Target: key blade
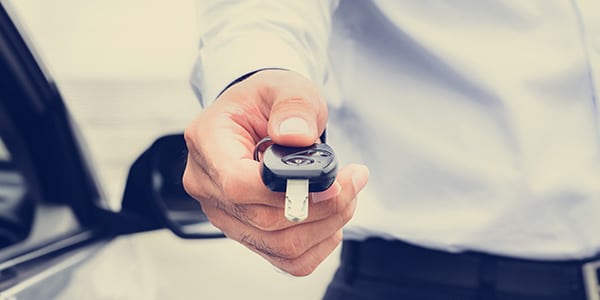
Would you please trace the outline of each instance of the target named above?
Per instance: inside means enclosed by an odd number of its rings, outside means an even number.
[[[285,197],[286,201],[285,206],[285,217],[292,222],[300,222],[304,220],[308,217],[309,181],[308,179],[288,179],[286,185],[286,190]]]

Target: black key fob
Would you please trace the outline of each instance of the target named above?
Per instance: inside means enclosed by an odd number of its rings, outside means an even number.
[[[334,153],[331,147],[324,143],[320,143],[307,147],[288,147],[275,144],[271,145],[264,151],[261,163],[261,176],[264,183],[270,190],[278,192],[286,192],[287,181],[293,179],[308,180],[309,192],[319,192],[327,189],[334,183],[337,173],[337,161]]]

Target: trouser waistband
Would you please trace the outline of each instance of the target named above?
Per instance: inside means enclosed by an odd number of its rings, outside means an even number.
[[[473,252],[452,253],[424,248],[399,241],[390,241],[377,238],[373,238],[363,241],[345,241],[342,250],[342,266],[347,280],[351,281],[358,276],[399,284],[411,284],[425,288],[432,285],[443,286],[472,291],[476,290],[478,294],[500,295],[517,295],[526,299],[586,299],[586,286],[582,266],[590,260],[542,261],[520,259]],[[595,282],[596,294],[599,283],[596,276]],[[593,272],[598,272],[597,267]]]

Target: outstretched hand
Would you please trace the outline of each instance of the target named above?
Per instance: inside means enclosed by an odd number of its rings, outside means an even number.
[[[275,143],[288,146],[311,146],[323,131],[327,120],[327,106],[319,89],[311,82],[297,73],[281,70],[263,70],[230,87],[211,105],[201,112],[185,131],[185,137],[189,153],[183,181],[186,191],[198,201],[211,223],[221,230],[228,237],[243,244],[263,257],[277,267],[293,275],[300,276],[309,275],[335,249],[342,239],[342,228],[352,217],[356,203],[356,196],[369,180],[366,166],[352,165],[340,169],[335,182],[327,191],[310,194],[310,216],[302,223],[292,223],[284,217],[284,194],[270,191],[261,180],[258,162],[253,160],[253,151],[257,141],[269,135]]]

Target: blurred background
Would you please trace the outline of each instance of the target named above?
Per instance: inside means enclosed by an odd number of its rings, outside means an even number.
[[[112,207],[118,209],[129,167],[135,158],[159,136],[182,131],[201,109],[190,87],[188,80],[195,57],[198,38],[195,13],[196,3],[191,0],[169,1],[147,0],[102,0],[90,1],[68,0],[43,1],[39,0],[2,1],[11,7],[22,28],[56,82],[87,145],[90,158],[95,163],[97,176]],[[226,240],[184,241],[165,231],[158,231],[115,240],[79,269],[60,299],[225,299],[319,299],[337,266],[339,248],[311,277],[295,278],[280,273],[256,255],[236,243]]]
[[[26,0],[22,1],[8,1],[19,18],[21,27],[27,34],[37,53],[58,85],[75,120],[79,125],[94,160],[98,163],[98,175],[113,206],[118,207],[128,165],[159,135],[183,130],[200,108],[189,86],[188,79],[195,57],[197,36],[195,10],[195,2],[191,0],[177,1],[173,3],[151,0],[139,0],[119,1],[115,0],[95,1],[59,0],[55,1]]]

